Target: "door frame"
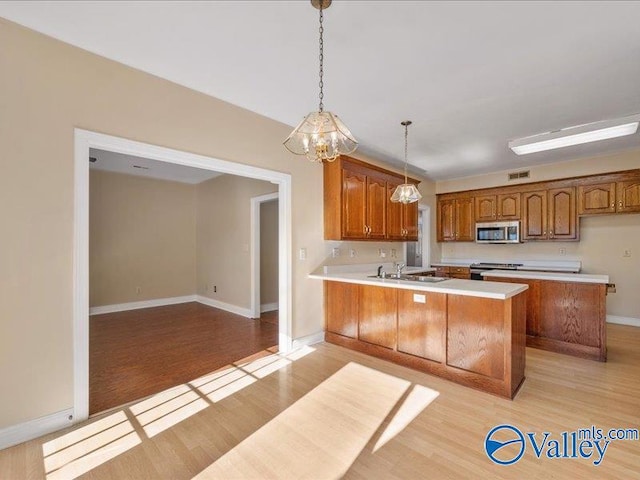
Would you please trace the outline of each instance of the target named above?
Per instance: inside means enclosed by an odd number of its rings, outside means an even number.
[[[279,193],[276,192],[251,198],[251,229],[250,240],[251,262],[251,309],[253,318],[260,318],[261,314],[261,288],[260,277],[261,273],[260,264],[261,255],[260,251],[261,243],[260,231],[261,223],[261,217],[260,208],[261,204],[271,201],[279,200]],[[278,216],[278,221],[280,224],[280,216]]]
[[[427,205],[421,204],[417,207],[422,213],[422,267],[430,267],[431,262],[430,261],[430,246],[431,224],[431,208]]]
[[[74,423],[86,420],[89,415],[89,164],[90,148],[96,148],[171,163],[272,182],[278,185],[279,205],[279,350],[286,353],[292,349],[292,292],[290,288],[292,276],[292,237],[291,233],[292,211],[292,178],[289,174],[177,150],[76,128],[74,132],[74,193],[73,272],[73,341]]]

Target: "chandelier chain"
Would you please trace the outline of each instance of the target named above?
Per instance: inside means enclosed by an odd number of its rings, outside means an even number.
[[[404,125],[405,127],[405,143],[404,147],[405,159],[405,165],[404,169],[405,183],[406,185],[408,182],[407,174],[408,154],[408,123]]]
[[[324,57],[323,52],[323,15],[322,0],[319,10],[319,89],[320,87],[319,96],[319,111],[323,113],[323,99],[324,95],[323,90],[323,61]]]

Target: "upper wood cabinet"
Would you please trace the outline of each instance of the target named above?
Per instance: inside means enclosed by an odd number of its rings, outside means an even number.
[[[437,241],[474,241],[474,231],[473,198],[469,197],[456,198],[439,200],[437,204]]]
[[[342,155],[334,162],[324,163],[324,236],[326,240],[354,240],[397,241],[417,240],[418,204],[401,205],[390,202],[391,195],[396,186],[404,182],[400,175]],[[417,180],[409,179],[409,181],[418,184]]]
[[[640,212],[640,178],[628,181],[618,182],[616,186],[617,192],[617,211],[626,213],[635,212]]]
[[[475,217],[475,222],[508,221],[520,219],[520,203],[521,197],[520,193],[509,193],[507,194],[483,195],[474,197]]]
[[[577,240],[577,220],[575,194],[575,187],[568,187],[522,193],[522,227],[521,236],[523,240]]]
[[[580,185],[578,188],[578,215],[586,215],[608,213],[615,213],[616,209],[616,182],[608,182],[590,185]]]
[[[640,212],[640,179],[626,181],[598,183],[583,185],[578,186],[578,215],[592,215],[603,214]]]

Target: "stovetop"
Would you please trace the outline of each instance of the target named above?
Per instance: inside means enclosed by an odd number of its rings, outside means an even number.
[[[510,263],[498,263],[480,262],[482,263],[477,263],[470,265],[471,268],[492,269],[510,269],[514,270],[524,265],[520,263],[516,264]]]

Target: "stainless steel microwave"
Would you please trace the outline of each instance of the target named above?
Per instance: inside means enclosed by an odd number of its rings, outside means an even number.
[[[476,243],[520,243],[520,222],[516,221],[510,222],[476,223],[476,228],[475,239]]]

